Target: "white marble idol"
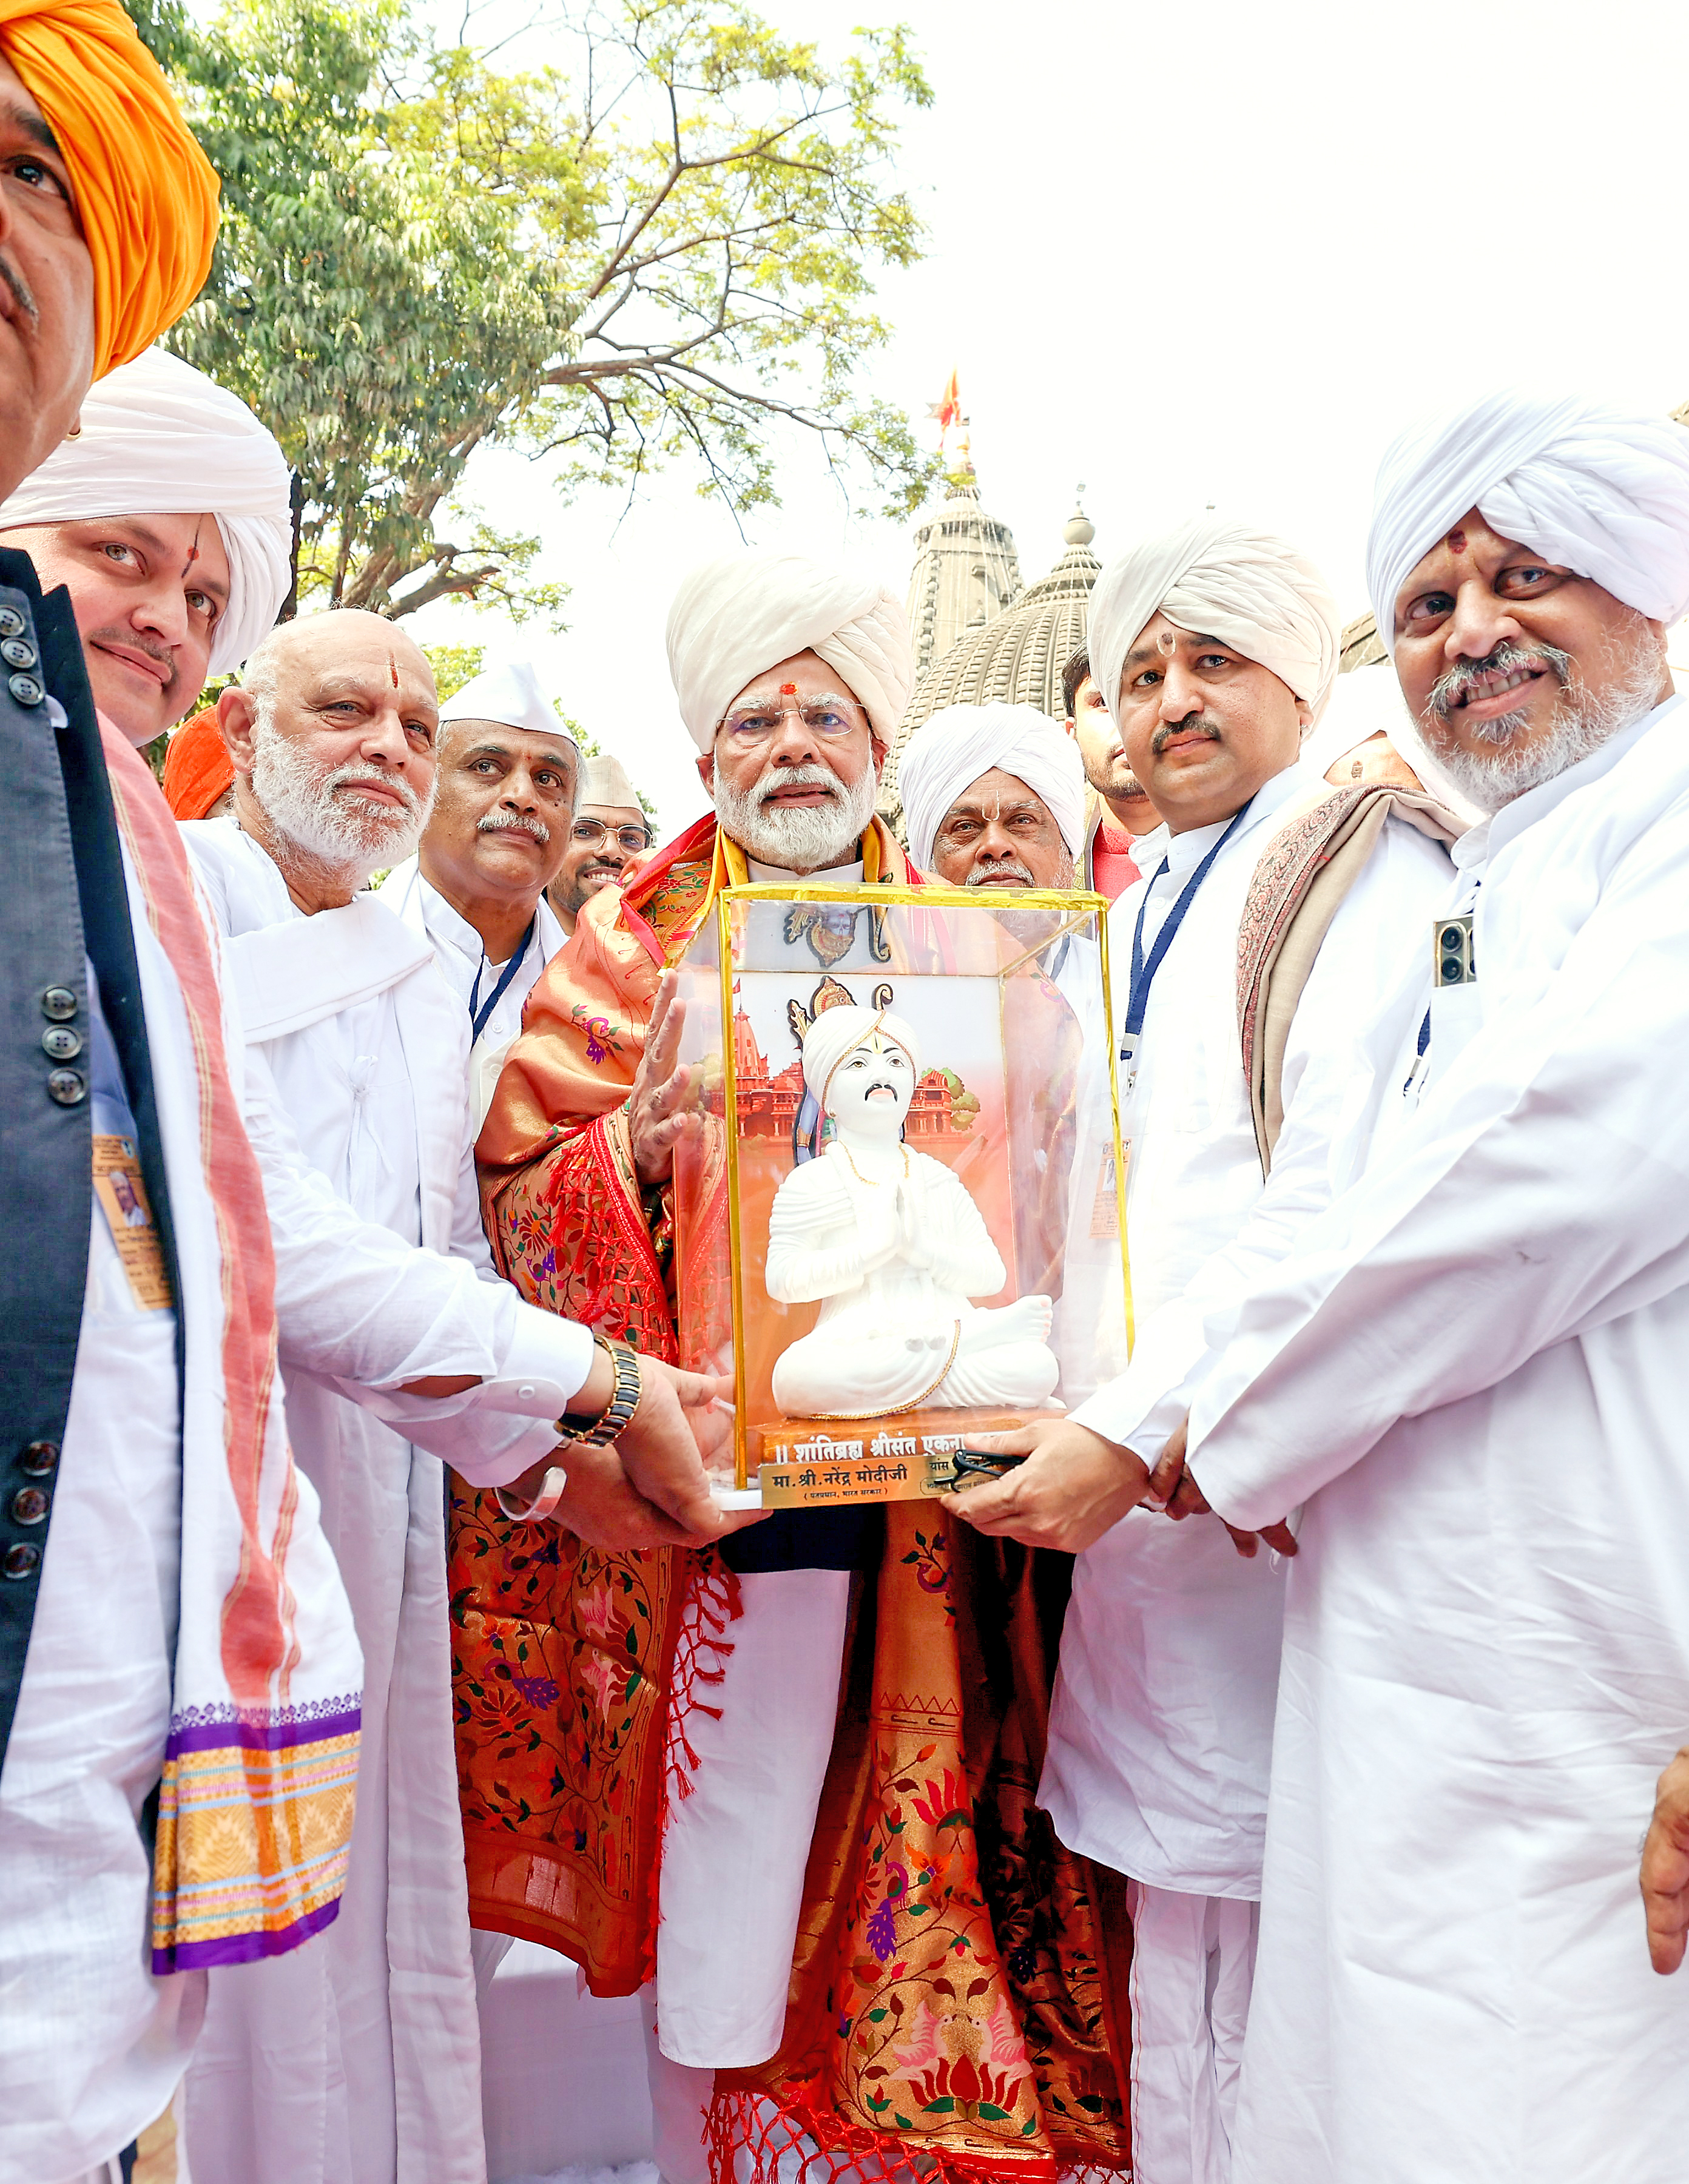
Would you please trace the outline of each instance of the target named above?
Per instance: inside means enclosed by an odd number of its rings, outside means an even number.
[[[804,1039],[805,1081],[838,1133],[819,1157],[794,1169],[778,1187],[772,1208],[765,1281],[771,1297],[784,1304],[822,1301],[817,1325],[783,1352],[772,1372],[772,1395],[782,1412],[793,1417],[872,1417],[918,1407],[1023,1407],[1048,1403],[1058,1379],[1058,1362],[1047,1345],[1053,1310],[1049,1298],[1033,1295],[1001,1309],[978,1309],[968,1298],[995,1294],[1006,1280],[1003,1262],[967,1188],[940,1162],[906,1147],[900,1134],[923,1068],[913,1030],[889,1012],[840,1005],[820,1013]]]

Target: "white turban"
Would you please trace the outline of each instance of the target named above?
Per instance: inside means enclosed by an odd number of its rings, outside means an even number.
[[[1118,727],[1120,682],[1127,653],[1158,610],[1183,630],[1214,638],[1276,675],[1319,718],[1341,661],[1336,604],[1314,565],[1278,538],[1208,514],[1129,550],[1107,566],[1095,583],[1090,610],[1088,649],[1092,674]]]
[[[930,871],[934,838],[946,814],[962,793],[985,774],[998,767],[1017,778],[1042,800],[1054,817],[1070,854],[1078,858],[1083,849],[1085,828],[1085,779],[1076,744],[1057,724],[1030,705],[994,704],[984,705],[957,704],[935,711],[911,736],[899,759],[898,785],[906,818],[911,857],[916,866]]]
[[[527,661],[511,660],[482,671],[441,704],[438,715],[442,724],[457,721],[482,721],[550,736],[577,749],[575,741],[542,689],[535,669]]]
[[[758,675],[805,650],[813,651],[837,672],[865,709],[878,740],[889,747],[906,709],[914,677],[912,649],[905,610],[894,595],[876,580],[797,554],[743,554],[712,560],[691,571],[672,604],[666,630],[669,663],[683,720],[701,752],[711,751],[719,722],[738,696]]]
[[[877,1029],[888,1040],[901,1047],[909,1057],[914,1078],[917,1083],[923,1072],[918,1040],[912,1028],[901,1018],[888,1011],[840,1004],[822,1010],[811,1024],[803,1041],[802,1066],[806,1086],[825,1112],[827,1088],[836,1067]]]
[[[1580,397],[1548,397],[1515,389],[1497,393],[1409,427],[1391,443],[1379,466],[1367,551],[1367,581],[1380,636],[1393,653],[1396,599],[1409,573],[1435,543],[1474,508],[1496,532],[1595,582],[1645,616],[1670,624],[1689,610],[1689,431],[1669,420],[1629,416]]]
[[[214,632],[207,671],[215,676],[237,669],[273,626],[290,587],[291,527],[289,466],[276,440],[238,398],[167,351],[153,348],[95,382],[81,403],[80,434],[64,441],[0,508],[0,530],[119,516],[209,514],[215,519],[230,566],[230,597]]]

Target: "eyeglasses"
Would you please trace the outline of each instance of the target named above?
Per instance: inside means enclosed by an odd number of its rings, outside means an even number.
[[[604,822],[586,819],[577,819],[571,823],[571,838],[575,844],[600,847],[613,835],[619,846],[630,855],[640,853],[649,846],[651,837],[648,828],[636,825],[612,827]]]
[[[865,722],[866,716],[861,707],[849,698],[828,694],[805,699],[800,704],[766,704],[734,709],[716,723],[719,730],[735,749],[755,749],[774,738],[787,716],[796,717],[805,731],[823,740],[838,740],[851,733]]]

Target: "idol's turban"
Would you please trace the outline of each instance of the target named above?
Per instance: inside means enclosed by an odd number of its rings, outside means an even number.
[[[702,753],[711,750],[718,724],[739,694],[763,672],[805,650],[817,654],[865,709],[876,737],[889,748],[906,709],[915,671],[906,614],[898,600],[877,581],[797,554],[744,554],[714,560],[693,571],[682,583],[670,610],[666,632],[669,661],[683,721]]]
[[[0,51],[35,99],[54,133],[72,180],[94,274],[96,380],[143,352],[195,300],[208,274],[217,225],[218,179],[188,129],[163,75],[117,0],[0,0]]]
[[[1591,581],[1648,618],[1671,624],[1689,608],[1689,431],[1669,420],[1630,416],[1580,397],[1551,397],[1511,389],[1411,426],[1391,443],[1379,467],[1367,552],[1368,585],[1380,638],[1393,652],[1396,601],[1406,580],[1432,546],[1474,508],[1497,533]]]
[[[958,704],[934,712],[911,737],[899,760],[898,785],[906,815],[911,859],[917,867],[930,870],[934,840],[943,820],[960,796],[983,776],[998,767],[1019,779],[1046,804],[1072,855],[1082,853],[1085,824],[1085,784],[1082,762],[1073,740],[1050,718],[1031,705],[999,703],[984,705]]]
[[[877,1031],[889,1042],[901,1047],[909,1058],[914,1079],[918,1082],[922,1071],[919,1043],[912,1028],[901,1018],[886,1011],[841,1004],[821,1010],[804,1036],[801,1062],[805,1084],[825,1113],[828,1086],[838,1067]]]
[[[1274,672],[1318,717],[1335,680],[1341,656],[1336,604],[1316,567],[1282,540],[1235,521],[1206,515],[1131,549],[1110,564],[1095,584],[1090,611],[1088,648],[1093,677],[1118,724],[1122,673],[1128,652],[1158,611],[1182,630],[1209,637]]]
[[[273,627],[291,585],[289,468],[277,441],[239,398],[170,353],[153,349],[98,382],[82,402],[81,434],[62,443],[0,508],[0,530],[122,515],[206,514],[215,516],[231,569],[229,600],[214,631],[208,671],[215,676],[237,668]]]

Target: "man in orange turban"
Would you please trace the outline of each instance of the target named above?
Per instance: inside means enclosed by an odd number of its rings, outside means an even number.
[[[219,729],[216,710],[214,705],[194,714],[170,739],[166,751],[162,784],[165,799],[177,820],[194,821],[222,816],[232,805],[233,767]]]
[[[209,269],[217,219],[218,179],[189,131],[162,74],[117,0],[0,0],[0,499],[6,498],[74,427],[77,409],[92,381],[139,354],[180,316],[200,290]]]

